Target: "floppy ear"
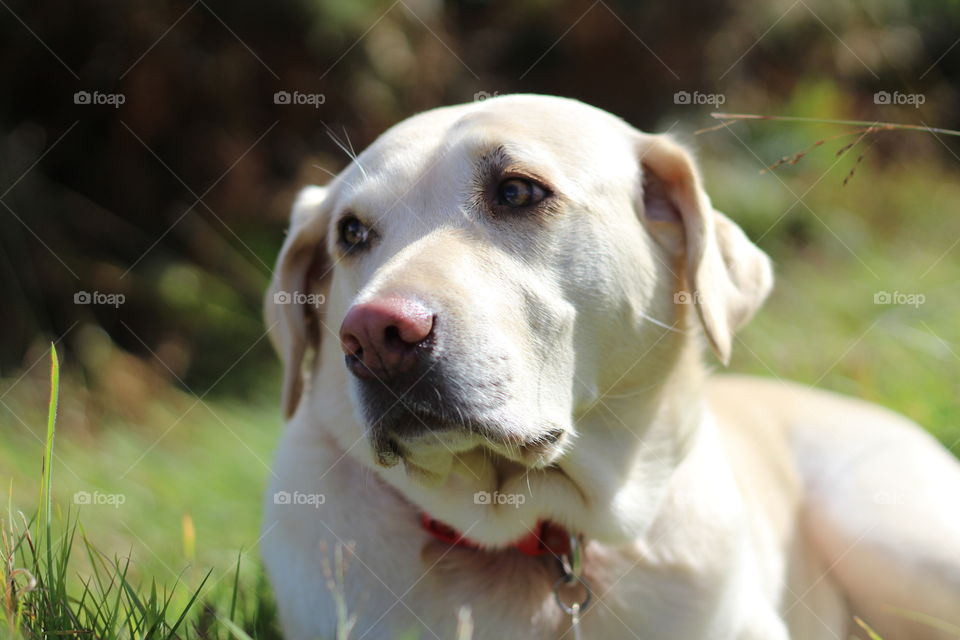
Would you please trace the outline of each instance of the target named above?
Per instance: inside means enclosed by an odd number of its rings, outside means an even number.
[[[323,204],[327,191],[325,187],[309,186],[300,191],[293,206],[289,232],[279,255],[272,279],[265,298],[265,317],[270,338],[283,363],[282,410],[285,418],[289,419],[295,412],[302,394],[304,377],[303,370],[307,349],[318,349],[320,333],[317,323],[318,301],[328,293],[330,262],[326,247],[327,216]]]
[[[683,265],[686,286],[690,289],[683,301],[693,303],[713,351],[725,365],[729,362],[734,333],[746,323],[760,306],[772,287],[773,275],[769,258],[749,240],[740,228],[722,213],[715,211],[702,187],[699,175],[690,154],[668,136],[643,134],[639,151],[643,178],[644,220],[655,239]]]

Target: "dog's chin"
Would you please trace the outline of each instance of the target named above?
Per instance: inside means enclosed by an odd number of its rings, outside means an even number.
[[[425,431],[412,435],[387,437],[386,452],[383,443],[375,443],[376,458],[379,465],[390,467],[402,463],[407,476],[412,481],[422,486],[433,487],[441,486],[452,472],[459,456],[468,454],[479,447],[476,435],[460,429],[447,429],[443,431]]]
[[[408,478],[420,486],[440,487],[454,471],[460,470],[469,475],[475,475],[470,469],[479,460],[494,464],[498,461],[528,469],[538,469],[553,466],[563,454],[569,438],[567,430],[553,429],[546,436],[538,432],[526,437],[512,436],[508,438],[477,432],[466,427],[448,426],[440,429],[424,429],[409,433],[379,432],[372,440],[376,463],[387,469],[402,463]]]

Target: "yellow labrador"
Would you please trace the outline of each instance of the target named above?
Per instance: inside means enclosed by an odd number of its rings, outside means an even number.
[[[422,113],[391,128],[326,187],[308,187],[299,195],[266,304],[271,336],[284,361],[283,410],[288,418],[267,499],[262,548],[288,639],[334,638],[340,597],[345,599],[354,638],[392,638],[412,629],[420,638],[454,638],[459,610],[468,606],[476,639],[639,638],[646,640],[849,638],[857,614],[893,640],[954,637],[916,620],[919,615],[960,625],[960,465],[919,427],[881,408],[801,386],[750,378],[711,376],[702,356],[707,346],[725,363],[736,331],[756,312],[773,284],[770,261],[729,218],[713,209],[689,154],[668,137],[641,133],[608,113],[569,99],[514,95]],[[339,544],[353,548],[342,578],[331,560]]]

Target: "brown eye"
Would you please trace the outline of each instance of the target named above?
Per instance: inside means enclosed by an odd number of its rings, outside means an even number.
[[[341,220],[338,227],[339,237],[340,243],[348,250],[362,249],[368,244],[370,237],[371,230],[355,216],[348,215]]]
[[[511,208],[521,208],[538,204],[546,197],[547,193],[545,189],[534,181],[522,178],[508,178],[500,183],[497,190],[497,203]]]

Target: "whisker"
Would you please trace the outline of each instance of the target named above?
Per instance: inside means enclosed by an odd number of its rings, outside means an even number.
[[[318,169],[322,170],[333,178],[337,177],[335,173],[334,173],[328,169],[320,165],[314,164],[311,165],[311,166]]]
[[[637,312],[640,316],[654,324],[658,326],[673,332],[681,334],[687,334],[688,332],[682,329],[678,329],[673,325],[669,325],[662,321],[656,319],[641,312]]]
[[[352,162],[356,163],[364,177],[368,177],[367,173],[362,165],[358,160],[358,156],[339,139],[330,128],[329,126],[324,123],[324,126],[330,138],[340,150],[344,152]]]
[[[358,156],[356,153],[351,140],[349,134],[344,125],[342,125],[343,132],[350,150],[355,160]]]

